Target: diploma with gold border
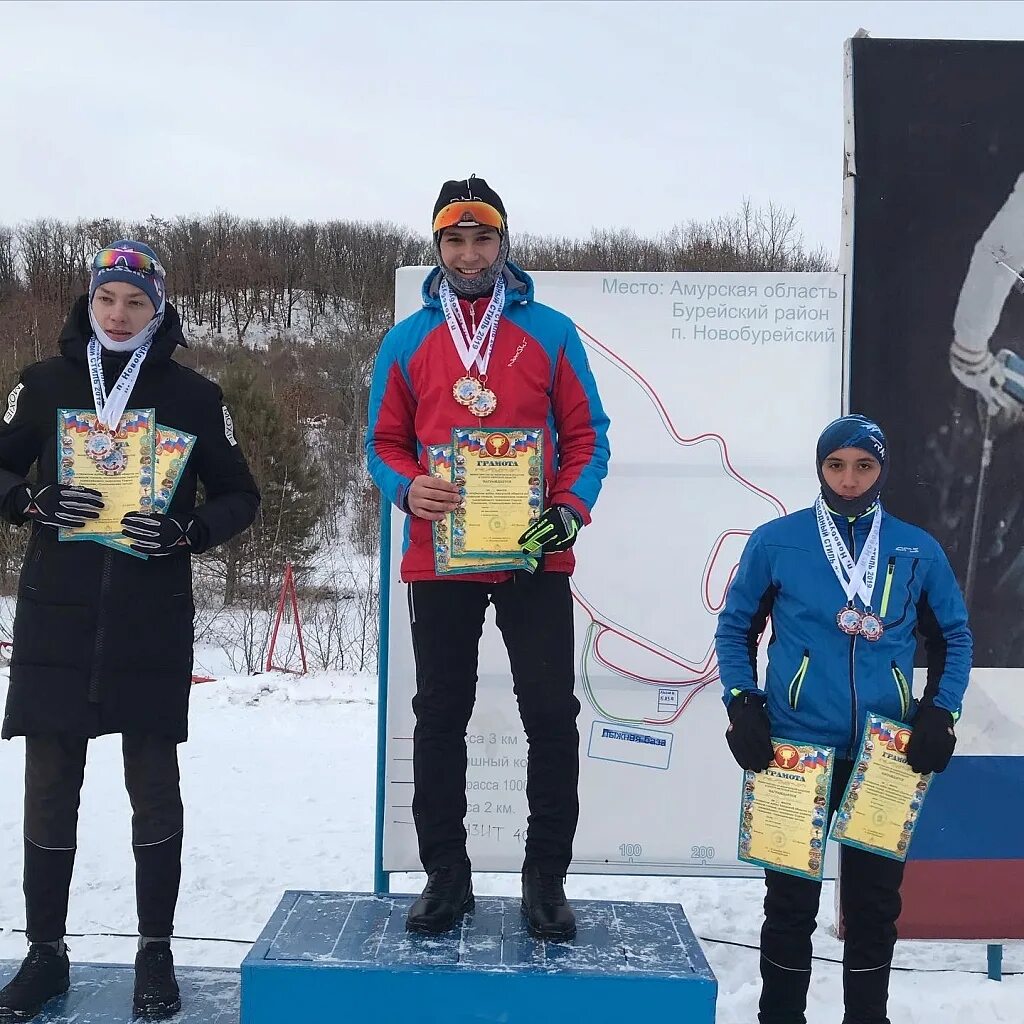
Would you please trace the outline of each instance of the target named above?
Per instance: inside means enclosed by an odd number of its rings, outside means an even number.
[[[457,428],[453,431],[454,479],[460,486],[463,502],[453,515],[453,554],[472,556],[519,556],[523,553],[518,540],[540,513],[543,502],[543,434],[540,429],[512,427],[504,428]]]
[[[850,778],[832,827],[831,837],[839,842],[904,862],[926,796],[933,776],[916,774],[907,762],[906,751],[913,729],[906,724],[874,713],[868,713],[861,743]]]
[[[157,424],[155,438],[156,470],[154,481],[154,495],[153,510],[159,513],[166,513],[172,500],[197,440],[196,436],[180,429]]]
[[[744,771],[738,850],[738,858],[748,863],[818,881],[822,879],[829,798],[834,761],[834,749],[773,738],[775,757],[773,763],[762,772]]]
[[[197,440],[196,436],[179,429],[156,424],[155,431],[155,464],[154,491],[152,511],[166,514],[184,472],[185,467]],[[148,558],[149,556],[131,549],[132,539],[120,533],[115,536],[94,537],[81,531],[69,531],[68,540],[94,540],[137,557]]]
[[[520,550],[519,555],[475,556],[453,553],[452,542],[454,527],[454,516],[450,515],[432,523],[435,571],[439,575],[454,575],[486,572],[511,571],[527,567],[526,555]],[[450,445],[428,445],[428,467],[430,474],[450,482],[456,482],[453,452]]]
[[[105,506],[97,520],[90,520],[82,530],[60,529],[59,540],[93,540],[123,549],[116,538],[122,538],[121,521],[124,515],[136,510],[152,511],[154,494],[155,434],[155,413],[153,409],[127,410],[122,417],[114,439],[124,456],[123,469],[116,473],[104,472],[100,463],[87,454],[86,445],[91,435],[98,433],[96,412],[92,410],[59,409],[57,415],[57,470],[60,483],[91,488],[101,493]]]

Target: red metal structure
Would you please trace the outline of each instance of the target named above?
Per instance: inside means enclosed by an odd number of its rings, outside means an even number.
[[[269,647],[266,667],[267,671],[281,671],[305,675],[309,670],[304,645],[293,567],[289,561],[285,567],[276,614]],[[274,657],[281,624],[284,618],[286,605],[289,601],[296,629],[302,668],[301,672],[282,666],[274,665]]]

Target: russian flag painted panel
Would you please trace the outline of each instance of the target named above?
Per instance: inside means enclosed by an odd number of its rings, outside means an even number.
[[[1024,938],[1024,756],[957,756],[931,786],[911,848],[903,885],[904,910],[898,925],[901,938],[948,938],[990,940]]]

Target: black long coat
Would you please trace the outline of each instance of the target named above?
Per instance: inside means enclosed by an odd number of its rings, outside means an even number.
[[[191,557],[186,553],[142,560],[92,542],[59,542],[56,530],[34,524],[20,580],[14,626],[11,678],[1,736],[64,733],[90,737],[117,732],[155,733],[181,741],[187,738],[187,712],[193,660],[193,605]],[[129,408],[155,408],[157,422],[195,434],[196,442],[168,512],[197,520],[197,553],[229,540],[253,523],[260,494],[237,442],[218,385],[171,359],[177,346],[185,344],[177,312],[168,304],[165,319],[144,362],[129,402]],[[59,341],[61,355],[27,366],[0,422],[0,515],[20,524],[17,496],[34,463],[40,484],[57,481],[57,408],[94,408],[86,352],[91,330],[84,296],[73,307]],[[128,358],[104,352],[103,369],[108,389],[112,387]],[[195,509],[197,479],[205,485],[206,503]]]

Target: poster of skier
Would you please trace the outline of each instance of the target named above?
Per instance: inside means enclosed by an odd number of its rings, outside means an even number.
[[[1024,192],[1024,42],[852,39],[854,149],[847,171],[855,176],[852,276],[851,408],[884,424],[895,471],[886,492],[888,510],[923,526],[944,544],[968,601],[975,638],[975,667],[1024,667],[1024,488],[1020,487],[1024,458]]]

